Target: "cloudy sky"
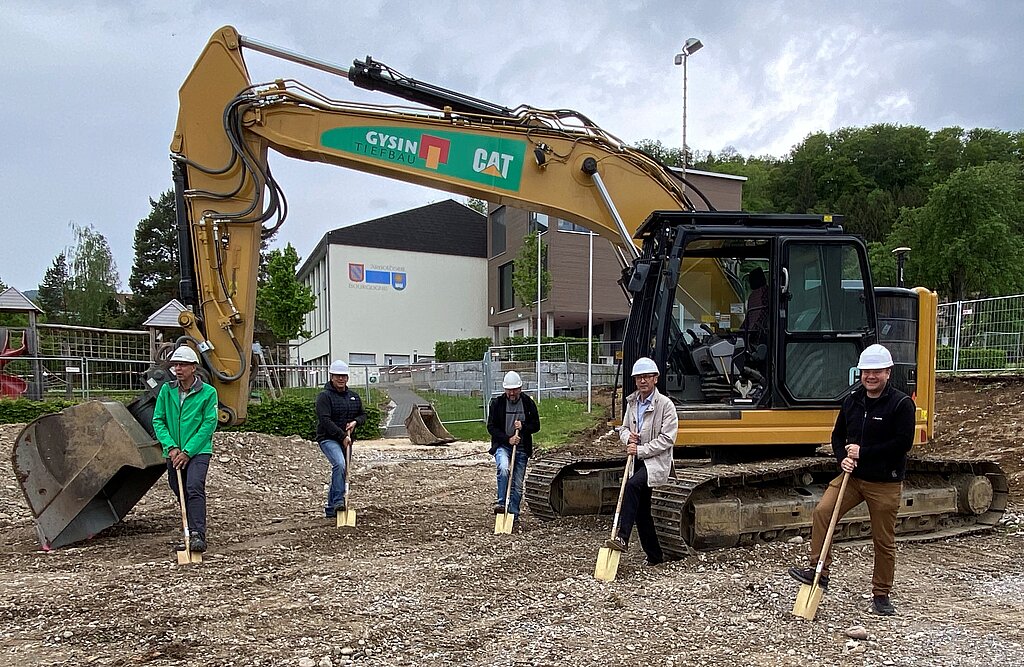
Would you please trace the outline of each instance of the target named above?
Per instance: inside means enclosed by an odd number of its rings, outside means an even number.
[[[111,244],[124,289],[131,271],[133,230],[150,209],[148,200],[171,186],[168,148],[177,115],[177,89],[211,34],[221,25],[233,24],[242,34],[345,66],[368,54],[413,77],[511,107],[521,104],[576,109],[624,140],[657,139],[672,147],[682,143],[682,69],[672,62],[687,37],[699,37],[706,46],[689,59],[687,135],[693,149],[718,151],[730,145],[743,154],[782,156],[810,132],[882,122],[921,125],[934,130],[948,125],[1024,129],[1024,2],[983,0],[817,1],[666,0],[467,2],[446,1],[240,1],[5,0],[0,8],[0,80],[5,100],[0,106],[0,202],[4,206],[0,238],[0,279],[23,290],[36,288],[54,257],[73,241],[69,223],[94,226]],[[291,214],[278,238],[306,256],[327,230],[448,198],[445,193],[331,167],[275,157],[271,163],[288,199]],[[254,82],[289,76],[302,79],[334,98],[388,103],[394,99],[355,89],[349,83],[253,53],[246,58]]]

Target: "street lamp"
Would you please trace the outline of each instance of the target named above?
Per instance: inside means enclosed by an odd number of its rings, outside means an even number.
[[[691,37],[686,40],[680,53],[676,55],[674,61],[675,65],[683,65],[683,85],[683,166],[682,171],[685,176],[688,159],[688,150],[686,142],[687,108],[687,61],[688,57],[703,47],[702,43],[698,38]]]

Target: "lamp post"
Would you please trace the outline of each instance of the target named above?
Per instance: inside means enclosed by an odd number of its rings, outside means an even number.
[[[691,37],[686,40],[680,53],[675,56],[674,64],[683,66],[683,124],[682,128],[683,142],[683,163],[682,167],[683,175],[685,176],[688,160],[688,149],[686,141],[687,111],[687,61],[688,57],[703,47],[702,43],[698,38]]]

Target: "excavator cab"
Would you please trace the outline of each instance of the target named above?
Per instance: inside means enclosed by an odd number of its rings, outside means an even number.
[[[637,236],[645,241],[639,264],[649,264],[642,277],[627,284],[635,299],[625,337],[634,346],[629,357],[652,356],[664,370],[658,388],[683,408],[836,408],[854,384],[858,355],[876,336],[876,315],[866,249],[860,238],[844,233],[836,217],[817,215],[767,215],[738,212],[656,212],[640,228]]]

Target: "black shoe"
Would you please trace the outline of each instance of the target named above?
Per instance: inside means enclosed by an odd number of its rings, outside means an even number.
[[[505,513],[505,508],[504,504],[496,503],[493,508],[495,516],[496,515]]]
[[[604,543],[605,547],[616,551],[623,552],[627,551],[628,546],[626,542],[623,538],[617,536],[617,537],[609,539]]]
[[[204,536],[198,534],[190,537],[189,546],[189,551],[197,553],[204,553],[207,549],[207,545]],[[186,549],[184,542],[182,542],[175,545],[175,551],[185,551]]]
[[[664,558],[660,559],[653,559],[649,557],[644,561],[644,566],[649,567],[655,567],[665,562]]]
[[[895,615],[895,609],[890,600],[888,595],[882,596],[873,596],[872,607],[874,613],[881,615],[890,616]]]
[[[789,575],[794,579],[803,584],[809,585],[813,585],[815,574],[815,568],[801,568],[793,567],[788,570]],[[829,575],[822,574],[819,579],[819,585],[823,590],[827,590],[829,583]]]

